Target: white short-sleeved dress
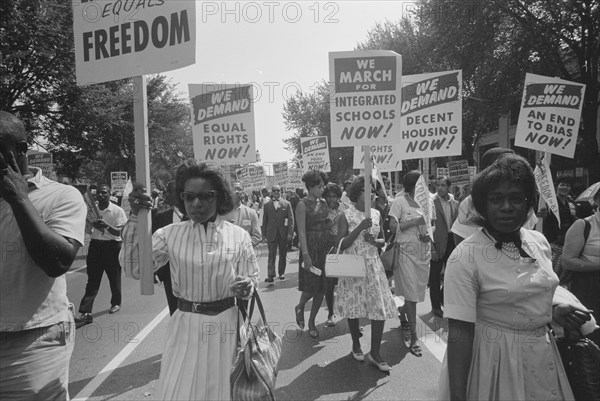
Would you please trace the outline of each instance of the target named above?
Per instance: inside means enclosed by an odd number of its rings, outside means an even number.
[[[444,284],[444,317],[475,323],[475,335],[466,397],[470,400],[570,400],[574,398],[553,337],[549,334],[546,326],[552,320],[552,298],[559,281],[552,269],[550,246],[542,234],[531,230],[521,229],[521,237],[525,248],[534,259],[522,258],[513,261],[503,250],[495,249],[495,243],[481,229],[459,244],[448,260]],[[450,396],[446,354],[442,365],[439,400],[449,400]]]

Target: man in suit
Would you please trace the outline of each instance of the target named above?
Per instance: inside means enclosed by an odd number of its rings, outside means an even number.
[[[175,182],[172,181],[167,184],[165,202],[170,206],[169,209],[157,212],[153,208],[152,225],[152,231],[153,233],[159,229],[171,224],[187,220],[185,213],[177,206],[181,204],[175,187]],[[156,271],[156,275],[161,282],[163,283],[169,309],[171,316],[176,311],[178,302],[177,297],[173,294],[170,267],[169,262]]]
[[[287,200],[290,202],[294,216],[294,219],[296,219],[296,215],[295,213],[296,207],[300,200],[296,193],[292,188],[287,188]],[[288,243],[288,251],[292,251],[294,247],[298,247],[298,241],[297,225],[294,225],[294,231],[295,235],[293,236],[293,240]]]
[[[449,257],[455,246],[453,234],[450,230],[457,216],[459,203],[450,194],[451,181],[446,177],[439,177],[436,182],[436,193],[432,196],[436,215],[435,230],[433,234],[434,240],[432,244],[429,279],[430,289],[430,298],[432,306],[432,313],[436,316],[443,317],[443,313],[441,307],[441,271]]]
[[[294,231],[294,216],[290,202],[281,197],[281,187],[275,184],[272,188],[272,199],[264,205],[264,215],[262,227],[262,232],[268,244],[268,249],[269,253],[268,260],[268,276],[264,281],[268,283],[273,283],[275,275],[275,262],[277,249],[279,249],[279,254],[278,273],[280,280],[286,279],[284,275],[286,266],[287,244],[292,239]]]

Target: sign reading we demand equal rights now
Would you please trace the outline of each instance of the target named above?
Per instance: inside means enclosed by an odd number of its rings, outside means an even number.
[[[252,85],[189,84],[189,90],[192,112],[194,157],[199,160],[219,165],[226,164],[243,164],[256,162],[254,114]]]
[[[401,115],[401,134],[398,141],[401,145],[401,158],[406,159],[414,159],[434,157],[460,155],[462,151],[462,70],[450,71],[404,76],[402,80]]]
[[[190,65],[195,62],[195,28],[196,10],[194,1],[136,0],[108,1],[104,0],[90,1],[72,0],[77,85],[84,85],[103,82],[172,70]]]
[[[337,52],[329,52],[330,82],[333,86],[330,97],[331,119],[331,147],[339,147],[366,145],[393,144],[399,142],[400,126],[400,89],[402,77],[401,56],[394,52],[381,50],[371,51]]]
[[[313,136],[309,137],[305,137],[301,138],[302,161],[303,171],[307,172],[311,170],[319,170],[323,172],[330,172],[331,168],[328,144],[328,138],[325,136]]]
[[[528,73],[526,74],[523,98],[516,131],[515,142],[516,146],[547,152],[570,158],[574,157],[585,91],[585,85],[556,78],[552,78]]]

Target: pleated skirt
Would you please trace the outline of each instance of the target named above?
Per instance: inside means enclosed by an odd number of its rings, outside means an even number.
[[[176,311],[170,319],[169,324],[166,344],[162,355],[161,367],[157,393],[157,399],[166,400],[231,400],[230,379],[232,365],[236,350],[238,315],[238,307],[233,307],[218,315],[212,316],[195,313]]]

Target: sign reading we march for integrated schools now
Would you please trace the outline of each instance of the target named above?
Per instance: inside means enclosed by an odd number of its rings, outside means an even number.
[[[329,52],[330,81],[333,86],[330,98],[331,117],[331,147],[383,144],[393,144],[399,142],[400,129],[400,108],[402,71],[401,56],[394,52],[381,50],[340,52]]]
[[[516,146],[548,152],[570,158],[574,156],[582,109],[584,99],[585,85],[556,78],[552,78],[528,73],[526,74],[524,90],[515,139]]]
[[[450,71],[404,76],[402,80],[402,101],[400,110],[402,118],[401,127],[401,135],[398,141],[401,145],[401,158],[406,159],[414,159],[434,157],[460,155],[462,151],[462,74],[460,70]]]
[[[196,33],[195,29],[196,9],[194,1],[149,0],[145,1],[128,0],[118,1],[88,1],[72,0],[75,49],[76,75],[78,85],[97,83],[172,70],[190,65],[195,62]]]
[[[400,145],[374,145],[370,147],[371,149],[371,156],[379,172],[398,171],[402,171],[402,161],[400,157]],[[366,145],[356,146],[354,148],[353,169],[360,169],[364,168],[364,148]]]
[[[310,137],[305,137],[301,138],[302,161],[303,171],[307,172],[311,170],[319,170],[325,172],[330,172],[331,170],[328,143],[328,138],[325,136],[314,136]]]
[[[256,162],[254,115],[252,91],[252,85],[189,84],[189,91],[191,102],[192,113],[194,157],[199,160],[214,163],[218,165]]]

